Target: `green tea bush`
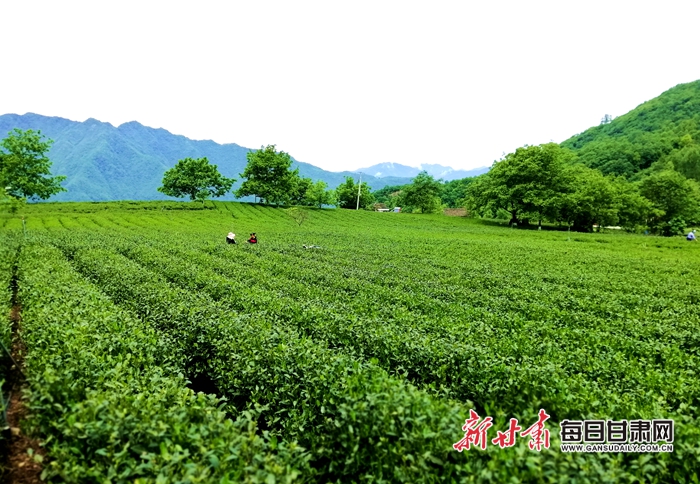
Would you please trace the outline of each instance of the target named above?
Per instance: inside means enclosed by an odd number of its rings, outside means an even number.
[[[27,245],[22,252],[20,267],[20,295],[23,305],[23,338],[28,349],[26,364],[30,387],[29,398],[34,430],[43,439],[49,459],[44,465],[43,476],[53,481],[68,482],[289,482],[309,473],[304,452],[294,444],[266,442],[256,431],[254,422],[243,413],[234,423],[220,408],[221,402],[214,397],[188,389],[181,374],[182,366],[181,356],[148,325],[129,316],[78,276],[55,249]]]
[[[10,317],[10,312],[12,304],[12,282],[19,241],[15,233],[0,233],[0,353],[0,445],[2,445],[3,437],[8,430],[7,423],[5,419],[7,408],[9,393],[6,383],[9,370],[12,362],[7,352],[11,350],[12,340],[12,329]],[[3,470],[0,466],[0,475]]]
[[[655,463],[634,471],[634,461],[645,457],[578,455],[559,454],[552,451],[540,454],[521,454],[522,459],[515,459],[499,449],[490,449],[485,453],[456,454],[450,445],[461,437],[455,425],[467,412],[465,407],[437,400],[410,385],[394,380],[372,363],[328,350],[258,313],[251,315],[239,314],[202,295],[172,287],[159,277],[121,257],[102,250],[78,250],[74,255],[74,264],[119,303],[138,313],[184,343],[183,347],[190,356],[190,377],[203,373],[213,381],[217,391],[231,402],[230,412],[246,409],[259,414],[261,427],[284,439],[294,438],[310,450],[319,480],[370,480],[400,482],[459,480],[489,481],[513,478],[528,482],[538,481],[557,482],[565,475],[572,479],[584,473],[581,482],[616,479],[635,479],[634,475],[647,476],[686,472],[675,468],[680,463],[667,455],[659,456]]]
[[[696,308],[700,298],[694,267],[700,262],[700,248],[681,240],[613,233],[577,234],[509,229],[461,218],[319,210],[300,228],[280,210],[248,204],[216,202],[216,209],[203,212],[110,209],[88,214],[61,213],[35,206],[28,228],[45,243],[58,245],[76,268],[119,305],[156,329],[167,355],[158,365],[166,378],[182,372],[192,388],[206,390],[226,399],[225,411],[235,418],[247,412],[277,445],[297,441],[310,451],[312,469],[301,474],[314,481],[619,482],[694,482],[700,464],[699,383],[700,320]],[[559,451],[558,424],[564,418],[672,418],[676,422],[675,449],[671,454],[567,454]],[[471,407],[496,419],[490,437],[514,416],[523,423],[532,421],[539,407],[551,413],[552,448],[541,453],[530,451],[524,438],[514,448],[456,453],[450,445],[462,437],[461,426]],[[259,245],[225,246],[223,236],[232,229],[237,233],[258,232]],[[306,251],[301,245],[318,244],[323,249]]]
[[[172,288],[161,279],[122,257],[102,250],[88,250],[74,253],[75,266],[104,290],[112,299],[144,317],[182,343],[179,350],[188,355],[189,374],[192,379],[204,374],[213,380],[218,390],[238,412],[249,410],[260,414],[260,426],[280,434],[280,438],[297,440],[312,453],[314,465],[322,480],[342,480],[373,476],[378,480],[411,482],[440,474],[449,479],[472,472],[451,449],[463,412],[455,404],[438,401],[410,386],[393,379],[375,365],[356,361],[318,346],[311,340],[299,337],[293,330],[277,329],[268,322],[233,314],[203,296]]]

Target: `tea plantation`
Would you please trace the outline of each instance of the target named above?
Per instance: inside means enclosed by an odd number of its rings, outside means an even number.
[[[23,343],[30,431],[44,444],[43,477],[52,482],[658,482],[697,482],[700,465],[700,283],[700,245],[683,240],[607,232],[590,234],[515,229],[459,217],[312,209],[301,226],[282,209],[239,203],[118,203],[33,204],[25,209],[26,227],[18,217],[0,217],[0,308],[5,315],[14,302],[21,307],[21,323],[12,335],[9,317],[0,322],[0,337],[6,346],[20,337]],[[558,426],[565,419],[673,419],[675,428],[672,452],[561,452]],[[551,446],[532,451],[525,436],[506,449],[490,443],[516,417],[524,429],[537,421],[540,409],[547,410]],[[455,451],[471,409],[493,420],[486,447]],[[250,231],[258,233],[258,245],[244,243]],[[238,245],[225,244],[229,231],[237,233]]]

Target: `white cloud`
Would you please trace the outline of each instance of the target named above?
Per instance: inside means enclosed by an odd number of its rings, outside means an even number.
[[[2,5],[3,74],[0,78],[0,113],[33,112],[82,120],[92,117],[115,124],[133,120],[194,138],[236,143],[255,148],[272,142],[298,159],[327,169],[340,170],[390,161],[407,164],[436,163],[466,169],[485,165],[521,145],[563,140],[597,123],[604,114],[620,115],[676,84],[700,79],[700,66],[695,60],[695,23],[700,7],[695,1],[653,3],[609,1],[554,2],[374,1],[343,2],[271,1],[245,2],[13,2]]]

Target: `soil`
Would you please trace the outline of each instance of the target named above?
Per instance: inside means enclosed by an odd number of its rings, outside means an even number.
[[[10,429],[3,437],[0,470],[6,471],[0,477],[0,481],[9,484],[32,484],[42,482],[40,478],[42,467],[28,452],[32,448],[34,455],[39,455],[43,458],[45,453],[38,440],[26,434],[25,430],[21,428],[21,424],[28,415],[28,409],[24,400],[22,390],[26,385],[26,380],[22,371],[23,359],[26,349],[19,336],[19,330],[21,322],[21,306],[15,302],[10,314],[13,330],[13,341],[11,351],[13,360],[7,378],[11,395],[7,414],[7,418]],[[16,290],[12,300],[16,299]]]
[[[444,215],[451,216],[467,216],[467,212],[466,209],[462,208],[449,208],[444,210]]]

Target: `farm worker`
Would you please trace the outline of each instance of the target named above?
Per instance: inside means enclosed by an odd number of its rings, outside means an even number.
[[[696,239],[695,234],[696,230],[691,230],[693,231],[689,232],[686,238],[689,241],[695,241]]]
[[[251,244],[256,244],[257,242],[257,238],[255,233],[251,233],[250,236],[250,237],[247,242]]]
[[[235,238],[235,234],[233,232],[229,232],[226,238],[226,242],[229,244],[236,244]]]

